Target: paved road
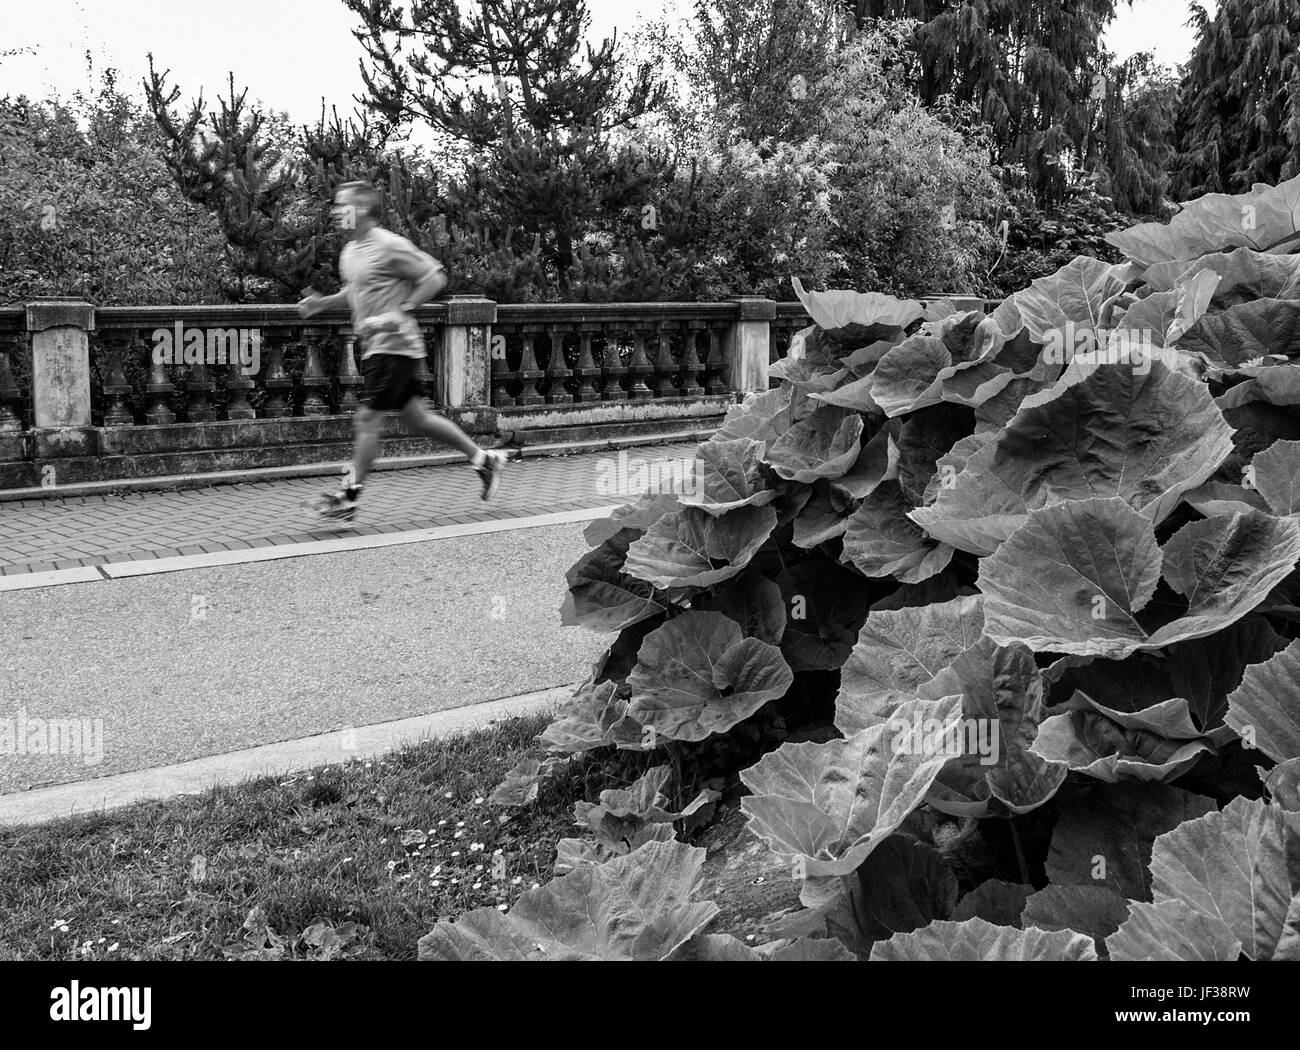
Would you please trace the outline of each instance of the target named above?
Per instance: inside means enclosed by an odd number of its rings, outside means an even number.
[[[579,524],[516,530],[373,549],[0,594],[0,719],[75,718],[103,721],[104,760],[90,766],[77,756],[0,755],[0,793],[144,768],[281,740],[450,708],[580,680],[609,639],[558,623],[564,571],[586,550]]]

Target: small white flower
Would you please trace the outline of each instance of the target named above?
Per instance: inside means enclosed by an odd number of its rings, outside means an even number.
[[[453,798],[453,793],[449,791],[445,793],[444,798],[449,799]]]
[[[507,911],[509,906],[504,903],[497,905],[497,910],[502,911]]]
[[[115,942],[109,946],[107,950],[109,952],[116,952],[119,946],[119,942]]]
[[[512,880],[512,885],[517,885],[521,884],[523,880],[522,876],[515,876]]]
[[[474,804],[481,804],[486,800],[482,797],[476,797],[474,800]]]
[[[452,857],[458,857],[461,855],[460,851],[453,851],[451,854]]]
[[[481,882],[475,882],[471,887],[476,890],[481,888],[482,884]]]

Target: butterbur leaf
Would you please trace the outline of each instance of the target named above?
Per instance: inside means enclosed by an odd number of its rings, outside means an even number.
[[[998,879],[988,879],[964,896],[958,903],[951,916],[953,921],[961,922],[978,917],[996,926],[1023,928],[1021,916],[1027,900],[1033,892],[1033,886],[1021,883],[1013,883]]]
[[[710,440],[716,442],[744,438],[749,438],[766,443],[774,441],[784,433],[794,423],[793,387],[784,385],[761,393],[748,395],[743,403],[729,409],[722,425]]]
[[[850,512],[838,509],[828,491],[816,490],[795,519],[792,542],[800,548],[809,549],[841,536],[847,528]]]
[[[1212,364],[1234,366],[1273,354],[1286,354],[1300,342],[1300,300],[1259,299],[1246,302],[1202,316],[1181,338],[1178,345],[1181,350],[1204,355]]]
[[[1264,252],[1293,236],[1300,227],[1300,176],[1274,186],[1257,185],[1248,192],[1236,195],[1210,193],[1189,202],[1166,224],[1151,222],[1108,234],[1104,239],[1141,265],[1190,260],[1212,253],[1242,247]],[[1248,215],[1252,222],[1242,221]]]
[[[1079,692],[1066,711],[1043,721],[1032,750],[1046,759],[1067,764],[1070,769],[1110,783],[1122,780],[1153,780],[1168,782],[1187,770],[1212,746],[1192,722],[1187,701],[1180,698],[1168,699],[1136,713],[1121,712],[1101,705]]]
[[[584,539],[595,548],[623,530],[628,529],[642,532],[665,515],[680,508],[679,496],[672,494],[647,494],[641,495],[637,500],[613,510],[609,517],[591,521],[584,530]]]
[[[784,694],[794,677],[777,647],[752,637],[745,638],[735,621],[717,612],[689,611],[668,621],[644,639],[636,666],[626,680],[632,694],[627,714],[668,739],[695,741],[726,730],[753,714],[763,704]]]
[[[890,418],[940,401],[939,389],[934,385],[941,372],[952,364],[951,354],[940,339],[918,334],[910,337],[893,348],[881,359],[872,375],[871,386],[871,400]]]
[[[927,700],[958,693],[963,695],[963,732],[947,743],[959,745],[959,753],[950,758],[933,785],[926,801],[943,812],[962,817],[983,817],[992,812],[996,801],[1004,812],[1025,813],[1043,804],[1056,793],[1068,771],[1064,763],[1049,761],[1031,750],[1042,714],[1042,681],[1031,651],[1019,644],[1003,647],[984,636],[920,689]],[[889,725],[900,725],[896,712]],[[913,728],[911,741],[918,735]]]
[[[574,753],[614,744],[620,726],[626,722],[627,701],[618,698],[618,684],[612,681],[598,683],[588,682],[579,688],[572,699],[559,708],[556,718],[538,738],[550,752]]]
[[[863,443],[857,460],[847,472],[837,478],[829,479],[828,486],[833,501],[837,498],[847,504],[847,500],[860,500],[868,496],[881,484],[897,477],[899,454],[898,445],[894,438],[894,424],[889,424],[881,427],[867,442]]]
[[[764,447],[762,443],[749,438],[740,438],[732,440],[710,441],[700,446],[695,462],[694,491],[681,497],[683,506],[695,506],[715,517],[740,506],[761,506],[773,500],[777,494],[769,485],[762,471],[760,457]]]
[[[1104,943],[1125,921],[1129,913],[1129,903],[1118,893],[1106,887],[1079,885],[1050,885],[1028,897],[1021,913],[1022,924],[1026,927],[1035,927],[1050,931],[1070,930],[1092,936],[1100,954],[1105,954],[1107,949]]]
[[[1288,441],[1280,440],[1255,456],[1252,463],[1255,483],[1259,495],[1266,501],[1273,512],[1278,515],[1300,516],[1300,441]]]
[[[910,508],[897,482],[889,482],[879,486],[854,512],[849,519],[844,535],[842,559],[866,576],[878,578],[891,576],[902,583],[918,583],[942,571],[952,559],[955,550],[946,543],[935,544],[907,516]]]
[[[852,651],[842,668],[840,688],[836,703],[835,725],[845,736],[887,719],[898,705],[919,695],[919,690],[980,639],[984,626],[983,599],[975,595],[938,603],[870,613],[864,622]]]
[[[863,293],[839,290],[820,292],[806,292],[797,276],[791,280],[797,296],[816,325],[822,329],[833,332],[840,329],[853,328],[903,329],[921,317],[924,309],[920,301],[899,299],[880,293]]]
[[[972,412],[957,406],[941,404],[912,415],[902,425],[899,438],[898,480],[905,496],[912,505],[921,505],[928,486],[936,475],[937,464],[961,439],[970,435],[973,424]]]
[[[751,565],[746,571],[718,587],[701,608],[720,612],[736,622],[744,634],[778,646],[786,629],[787,614],[780,586]]]
[[[1294,758],[1282,762],[1264,776],[1264,783],[1271,802],[1290,812],[1300,812],[1300,758]]]
[[[1067,931],[1050,932],[1035,928],[1024,929],[996,926],[980,918],[972,918],[963,922],[939,921],[913,933],[897,934],[888,941],[876,944],[871,951],[871,961],[1094,961],[1096,954],[1091,938]]]
[[[845,473],[856,462],[860,449],[859,441],[864,427],[862,418],[857,412],[833,406],[822,406],[793,426],[767,448],[767,461],[781,478],[808,484],[820,477],[835,478]]]
[[[1052,884],[1079,885],[1109,888],[1121,896],[1133,900],[1151,901],[1151,878],[1149,868],[1154,840],[1183,821],[1215,810],[1214,800],[1158,783],[1138,783],[1118,785],[1099,783],[1086,794],[1064,805],[1053,833],[1045,868]]]
[[[1204,482],[1232,451],[1231,430],[1205,387],[1172,372],[1157,362],[1145,376],[1124,365],[1100,365],[1079,382],[1055,387],[1049,400],[1023,406],[1002,432],[975,449],[951,484],[938,487],[934,505],[914,512],[911,517],[933,537],[980,555],[990,554],[1035,509],[1066,500],[1118,497],[1157,524],[1173,511],[1183,494]]]
[[[1269,505],[1259,493],[1233,484],[1211,481],[1185,493],[1182,499],[1205,517],[1223,516],[1255,510],[1270,511]]]
[[[1216,306],[1226,306],[1250,299],[1272,298],[1287,299],[1300,298],[1300,256],[1267,254],[1243,246],[1230,252],[1213,253],[1188,261],[1160,262],[1147,267],[1142,274],[1143,283],[1154,291],[1163,291],[1174,287],[1200,271],[1211,271],[1221,277],[1212,300]]]
[[[1181,900],[1164,900],[1158,903],[1135,902],[1131,905],[1128,917],[1106,943],[1110,957],[1117,961],[1236,961],[1240,955],[1241,942],[1221,919],[1198,910]]]
[[[1156,839],[1150,863],[1154,902],[1178,901],[1226,925],[1248,958],[1259,961],[1273,958],[1286,925],[1291,898],[1300,890],[1300,817],[1278,807],[1237,797],[1222,810],[1187,821]]]
[[[1265,662],[1248,667],[1239,686],[1228,698],[1227,724],[1251,747],[1260,750],[1279,763],[1300,757],[1300,639]]]
[[[635,529],[625,528],[586,553],[566,573],[569,590],[561,610],[561,621],[566,626],[576,625],[603,632],[616,631],[663,610],[666,606],[662,594],[652,585],[622,572],[629,546],[640,535]]]
[[[776,524],[776,511],[769,507],[742,507],[716,518],[697,508],[689,508],[665,516],[629,546],[623,572],[661,588],[704,587],[733,577],[743,569],[767,540]]]
[[[1075,331],[1086,335],[1102,325],[1102,305],[1122,291],[1133,276],[1132,269],[1125,265],[1114,266],[1089,257],[1078,257],[1052,275],[1034,280],[1029,287],[1012,296],[1024,325],[1035,343],[1046,344],[1051,333],[1072,326]]]
[[[418,942],[418,957],[422,960],[451,961],[598,960],[657,961],[666,959],[710,922],[718,910],[716,904],[692,900],[700,888],[705,851],[676,842],[649,842],[629,854],[598,865],[582,867],[522,895],[507,914],[490,907],[472,911],[453,922],[441,921]]]
[[[554,759],[526,759],[510,769],[504,779],[495,789],[489,799],[493,805],[522,806],[531,803],[537,796],[541,782],[563,763]]]
[[[787,569],[778,578],[785,609],[788,613],[785,633],[781,643],[782,650],[792,670],[832,670],[840,668],[854,645],[867,612],[868,593],[865,583],[853,572],[827,560],[809,560]]]
[[[920,803],[947,757],[943,754],[902,752],[891,749],[894,732],[884,724],[866,728],[844,739],[820,743],[786,743],[741,773],[741,780],[752,794],[740,803],[752,831],[780,855],[802,858],[807,877],[840,876],[854,871],[901,823],[907,814]],[[899,715],[910,721],[914,713],[922,719],[934,719],[940,733],[950,730],[960,717],[960,697],[952,697],[934,704],[914,699],[898,708]]]

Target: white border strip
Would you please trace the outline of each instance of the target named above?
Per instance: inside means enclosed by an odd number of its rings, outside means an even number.
[[[281,775],[357,759],[372,758],[399,747],[483,727],[492,721],[539,712],[570,700],[577,685],[568,685],[351,729],[353,747],[345,750],[342,730],[154,768],[111,775],[95,779],[0,795],[0,826],[34,823],[120,807],[147,800],[170,798],[179,794],[195,794],[221,784],[230,784],[272,774]]]
[[[322,540],[191,555],[129,561],[45,572],[0,576],[0,592],[150,575],[160,573],[386,547],[437,540],[589,521],[609,515],[617,509],[616,505],[429,528],[402,532],[336,537]]]

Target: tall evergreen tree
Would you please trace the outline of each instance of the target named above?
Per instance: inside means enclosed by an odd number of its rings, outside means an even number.
[[[483,0],[463,8],[456,0],[429,0],[406,10],[387,0],[344,0],[363,24],[354,34],[367,52],[372,68],[363,72],[369,96],[359,100],[395,128],[416,120],[427,123],[471,148],[465,179],[447,195],[454,210],[524,245],[537,240],[563,289],[574,261],[576,245],[585,233],[608,216],[621,213],[645,200],[645,186],[626,177],[635,167],[611,145],[610,131],[630,125],[661,101],[663,93],[646,67],[625,71],[616,40],[606,40],[597,48],[581,44],[589,20],[583,0]]]
[[[1244,192],[1257,182],[1275,183],[1300,173],[1300,0],[1220,0],[1213,20],[1202,5],[1193,5],[1191,23],[1197,31],[1196,45],[1184,73],[1176,132],[1180,159],[1175,176],[1177,189],[1183,200],[1209,192]]]

